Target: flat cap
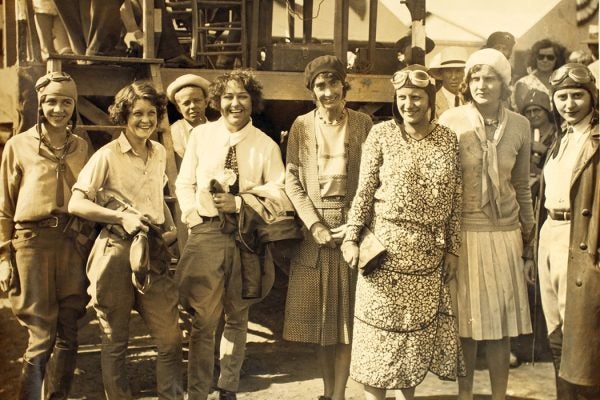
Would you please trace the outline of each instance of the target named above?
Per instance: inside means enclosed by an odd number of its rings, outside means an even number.
[[[166,94],[168,99],[173,103],[175,103],[175,99],[174,97],[177,92],[184,87],[193,86],[201,88],[203,90],[205,95],[207,95],[210,81],[197,75],[191,74],[186,74],[181,76],[176,79],[167,87]]]

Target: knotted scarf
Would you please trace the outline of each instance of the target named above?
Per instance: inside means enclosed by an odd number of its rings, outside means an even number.
[[[500,204],[500,181],[498,165],[497,146],[503,135],[507,124],[508,116],[503,107],[500,107],[498,118],[498,122],[492,140],[487,138],[484,120],[482,116],[474,104],[470,104],[467,108],[467,116],[480,142],[482,153],[483,162],[482,171],[482,184],[481,209],[493,222],[497,222],[498,218],[502,216]],[[485,207],[490,204],[490,211]]]

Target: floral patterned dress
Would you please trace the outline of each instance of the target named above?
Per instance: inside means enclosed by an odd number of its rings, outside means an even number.
[[[457,375],[464,375],[464,365],[458,337],[456,317],[452,309],[448,286],[443,284],[445,252],[459,254],[462,189],[456,135],[447,128],[436,124],[428,136],[418,141],[402,132],[396,121],[388,121],[374,126],[368,137],[363,150],[358,190],[348,217],[349,230],[347,239],[358,240],[362,226],[368,226],[388,250],[381,265],[369,276],[359,276],[357,284],[351,371],[352,378],[361,383],[378,388],[396,389],[413,387],[420,384],[429,370],[444,379],[455,379]]]

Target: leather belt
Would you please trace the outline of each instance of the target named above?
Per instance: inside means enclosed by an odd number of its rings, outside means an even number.
[[[570,219],[570,210],[564,209],[548,209],[548,215],[549,215],[551,219],[559,221],[569,221]]]
[[[204,216],[200,215],[201,218],[203,223],[212,222],[220,221],[220,219],[218,215],[216,216]]]
[[[15,223],[15,229],[24,229],[47,228],[61,228],[65,226],[70,216],[66,214],[61,214],[57,215],[54,215],[48,218],[36,221],[29,221],[19,222]]]

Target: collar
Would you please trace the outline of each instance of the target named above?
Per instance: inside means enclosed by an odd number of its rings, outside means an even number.
[[[117,139],[117,142],[119,146],[121,152],[124,154],[130,151],[135,154],[137,155],[131,145],[126,136],[124,132],[121,132],[121,133]],[[146,142],[146,146],[148,147],[149,152],[152,152],[153,148],[153,146],[152,142],[149,138]]]
[[[225,125],[223,118],[222,116],[218,121],[221,126],[221,130],[224,135],[226,135],[229,146],[235,146],[246,138],[254,129],[252,118],[243,128],[236,132],[230,132]]]
[[[589,114],[580,121],[574,125],[572,125],[573,133],[577,135],[583,134],[583,133],[587,132],[592,116],[592,112],[589,113]],[[569,124],[565,124],[564,129],[568,129]]]
[[[449,104],[451,108],[455,106],[454,105],[455,97],[459,95],[457,93],[456,95],[449,91],[444,87],[442,85],[441,90],[441,91],[450,104]]]

